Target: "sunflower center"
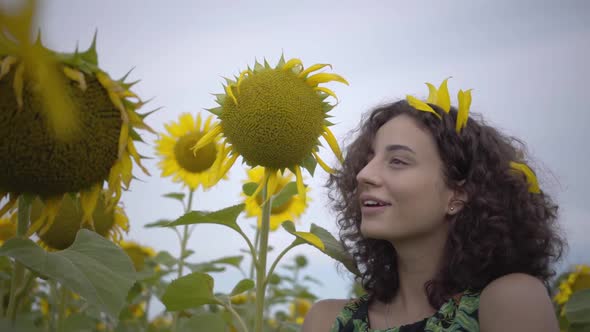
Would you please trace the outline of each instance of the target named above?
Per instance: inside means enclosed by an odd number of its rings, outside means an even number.
[[[13,89],[15,69],[0,80],[0,164],[2,168],[0,175],[0,191],[17,192],[25,192],[47,196],[79,191],[107,178],[110,170],[118,157],[118,142],[122,124],[120,112],[112,103],[105,88],[92,75],[86,75],[87,89],[83,92],[76,82],[67,79],[67,91],[79,112],[79,124],[81,129],[73,140],[65,141],[56,139],[47,124],[48,119],[43,108],[43,102],[37,91],[37,82],[33,81],[25,72],[23,90],[23,106],[20,110]]]
[[[237,100],[237,106],[229,96],[222,105],[223,111],[220,116],[222,126],[224,134],[232,145],[248,164],[280,169],[297,165],[310,155],[315,146],[322,131],[325,116],[322,99],[302,78],[298,78],[293,72],[279,69],[266,69],[242,79],[239,93],[236,87],[232,88]]]
[[[203,133],[199,131],[193,131],[179,138],[174,147],[174,154],[179,165],[186,170],[193,173],[199,173],[208,170],[214,163],[216,159],[217,149],[215,143],[211,142],[198,151],[195,156],[191,149],[203,135]]]
[[[61,250],[68,248],[74,242],[76,234],[81,227],[83,216],[81,207],[77,199],[68,194],[64,196],[58,213],[53,224],[43,235],[39,235],[40,239],[49,247],[54,249]],[[104,200],[100,197],[93,215],[95,231],[103,237],[107,237],[111,229],[115,226],[114,210],[105,210]],[[36,220],[41,214],[43,207],[43,203],[37,198],[33,203],[31,210],[31,220]]]

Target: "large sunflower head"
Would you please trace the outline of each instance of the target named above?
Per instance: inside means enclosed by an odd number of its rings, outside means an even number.
[[[267,169],[278,170],[290,169],[297,177],[298,190],[302,196],[305,191],[302,180],[300,167],[306,167],[312,174],[317,162],[330,173],[331,169],[319,158],[318,152],[320,137],[324,138],[338,158],[342,161],[342,155],[335,138],[329,128],[328,113],[334,106],[325,101],[329,96],[336,97],[335,93],[319,84],[334,81],[348,84],[346,80],[337,74],[327,73],[312,73],[331,65],[325,64],[317,64],[305,69],[300,60],[292,59],[286,62],[282,57],[274,69],[265,61],[264,65],[256,62],[254,68],[248,68],[233,80],[228,79],[224,88],[226,93],[217,95],[218,107],[209,110],[220,118],[219,123],[192,148],[197,151],[204,147],[221,133],[224,137],[224,150],[231,154],[230,162],[221,170],[224,174],[239,155],[250,166],[262,166]],[[275,173],[269,172],[269,176]]]
[[[287,198],[280,198],[271,202],[272,205],[270,219],[270,230],[274,232],[284,221],[289,220],[294,221],[298,219],[305,210],[308,204],[309,198],[304,199],[299,195],[286,195]],[[288,171],[282,172],[276,171],[276,176],[272,177],[273,181],[268,183],[268,191],[270,196],[276,196],[285,190],[288,185],[293,185],[294,175]],[[242,192],[244,198],[246,215],[249,217],[258,217],[258,227],[261,227],[261,217],[263,202],[262,194],[259,192],[254,199]],[[256,167],[247,171],[248,178],[245,183],[255,183],[257,188],[264,179],[264,168],[260,167]],[[306,187],[306,192],[309,192],[309,187]]]
[[[200,113],[195,117],[187,112],[179,116],[179,121],[166,124],[167,134],[161,134],[161,138],[156,141],[156,149],[163,159],[158,163],[164,177],[172,176],[173,181],[180,182],[194,190],[201,186],[205,189],[212,187],[224,176],[220,171],[228,161],[227,153],[223,149],[219,136],[215,138],[196,153],[192,152],[191,148],[217,124],[212,122],[213,117],[209,116],[203,121]]]
[[[58,207],[53,223],[47,224],[37,232],[41,244],[45,247],[51,250],[62,250],[68,248],[74,241],[77,233],[81,227],[89,227],[89,225],[83,225],[84,216],[82,198],[83,197],[71,195],[65,195]],[[107,207],[105,195],[100,195],[92,214],[95,232],[106,238],[108,238],[117,243],[122,239],[123,233],[128,231],[129,227],[128,219],[120,205],[113,207]],[[32,203],[31,214],[31,220],[35,221],[41,219],[45,210],[44,204],[41,200],[37,199]]]
[[[0,210],[5,210],[14,204],[19,194],[28,192],[44,199],[46,209],[38,223],[32,225],[29,234],[52,222],[62,197],[67,193],[79,195],[85,217],[84,221],[92,224],[92,213],[104,184],[108,186],[106,202],[111,206],[115,206],[119,199],[123,187],[128,187],[132,178],[133,161],[147,173],[141,165],[134,141],[141,140],[136,129],[150,129],[143,121],[145,116],[136,112],[144,104],[130,89],[133,84],[125,82],[127,76],[115,81],[98,66],[95,38],[89,49],[83,52],[58,53],[44,47],[39,41],[30,45],[23,36],[23,26],[30,27],[31,5],[23,15],[12,17],[0,10],[0,124],[0,200],[10,194],[11,199]],[[57,96],[62,96],[69,101],[67,107],[56,107],[55,102],[63,99]]]

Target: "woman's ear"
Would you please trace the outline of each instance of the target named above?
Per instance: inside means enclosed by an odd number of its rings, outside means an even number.
[[[466,191],[464,189],[465,180],[461,180],[458,184],[457,188],[453,192],[453,194],[450,199],[448,206],[447,213],[451,215],[455,215],[456,214],[463,209],[468,200],[468,196]]]

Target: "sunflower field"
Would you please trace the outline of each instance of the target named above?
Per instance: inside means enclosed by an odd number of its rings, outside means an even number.
[[[168,332],[193,331],[226,332],[299,331],[308,310],[318,298],[310,289],[327,281],[308,272],[309,259],[305,254],[287,255],[294,247],[307,246],[339,263],[352,275],[359,273],[335,236],[317,224],[298,222],[309,205],[312,188],[305,182],[319,172],[333,173],[328,159],[344,160],[330,120],[337,115],[338,97],[331,86],[350,84],[327,63],[306,65],[301,59],[280,57],[276,62],[257,61],[233,74],[212,98],[217,105],[210,109],[181,114],[176,120],[167,121],[161,133],[153,129],[149,120],[163,112],[138,95],[129,74],[117,79],[108,75],[109,69],[100,67],[96,34],[88,49],[62,53],[44,46],[39,34],[34,37],[32,17],[38,8],[38,1],[28,0],[19,12],[0,10],[0,331],[54,332],[93,331],[123,332],[132,331]],[[137,181],[149,181],[150,171],[143,165],[149,157],[138,153],[137,144],[149,145],[158,161],[160,175],[178,186],[178,191],[162,194],[162,199],[181,203],[179,214],[144,225],[152,231],[176,234],[179,256],[156,250],[127,235],[132,223],[121,200]],[[590,325],[590,265],[578,265],[556,279],[552,294],[563,331],[581,331]],[[242,240],[242,249],[235,254],[204,261],[189,246],[189,239],[199,239],[198,227],[218,227]],[[233,188],[238,198],[234,205],[212,211],[196,203],[196,194],[215,195],[214,188],[228,179],[229,170],[242,167],[246,176],[241,187]],[[214,277],[234,268],[241,275],[229,293],[217,290]],[[280,247],[269,246],[269,238],[279,231],[288,233],[291,239]],[[349,293],[359,295],[358,285],[351,285]],[[152,309],[156,302],[165,307],[158,313]],[[250,218],[251,223],[240,222],[238,218]]]

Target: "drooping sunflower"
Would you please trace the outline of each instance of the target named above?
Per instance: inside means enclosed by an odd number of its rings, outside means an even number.
[[[569,300],[572,294],[578,291],[585,289],[590,289],[590,266],[586,265],[577,265],[573,271],[568,274],[566,278],[561,281],[558,287],[558,290],[553,299],[555,303],[559,306],[564,306]],[[561,314],[564,314],[563,309]]]
[[[81,222],[93,224],[92,216],[105,181],[108,187],[105,203],[114,209],[120,198],[122,189],[128,187],[132,178],[133,160],[147,175],[147,171],[141,164],[141,156],[137,153],[134,141],[141,140],[136,129],[151,129],[143,122],[146,115],[136,112],[145,103],[129,89],[135,84],[125,82],[127,75],[118,80],[114,80],[98,66],[96,47],[96,35],[89,49],[83,52],[60,53],[44,48],[39,39],[33,44],[27,41],[35,1],[31,0],[20,15],[11,16],[0,10],[0,163],[0,199],[8,197],[7,203],[0,207],[0,215],[11,208],[22,193],[32,194],[42,199],[44,208],[34,221],[29,230],[29,235],[41,229],[49,229],[58,211],[64,195],[70,193],[78,197],[83,211]],[[69,101],[60,107],[62,100]]]
[[[221,170],[227,167],[228,159],[227,152],[223,150],[223,146],[220,142],[219,136],[215,137],[195,155],[191,149],[201,137],[205,136],[216,124],[212,122],[213,117],[208,115],[203,124],[201,113],[194,117],[190,114],[185,113],[180,115],[177,123],[172,122],[165,125],[168,134],[161,134],[161,138],[156,141],[156,148],[162,159],[158,165],[161,169],[163,177],[172,176],[173,182],[180,182],[194,190],[201,186],[204,190],[214,186],[224,175]]]
[[[68,248],[74,241],[77,233],[81,226],[84,215],[83,205],[81,196],[65,195],[55,216],[53,223],[47,224],[37,232],[40,244],[46,248],[53,250],[62,250]],[[129,231],[129,221],[122,207],[119,205],[112,207],[107,206],[105,195],[100,194],[92,213],[92,219],[94,222],[94,231],[100,235],[117,243],[123,238],[123,232]],[[34,199],[31,210],[31,219],[36,220],[42,215],[45,207],[43,202],[39,199]]]
[[[325,101],[329,96],[336,98],[334,91],[318,85],[333,81],[349,84],[341,75],[329,73],[312,73],[331,65],[327,64],[317,64],[305,69],[299,59],[292,59],[286,62],[282,56],[274,69],[265,60],[264,65],[256,62],[253,69],[248,68],[239,74],[234,80],[226,79],[225,93],[216,95],[219,107],[208,110],[219,117],[220,122],[192,148],[196,152],[211,142],[220,134],[224,136],[223,151],[231,155],[228,164],[221,171],[226,172],[240,155],[249,166],[262,166],[266,169],[265,178],[276,176],[276,170],[290,169],[295,175],[299,194],[304,198],[305,192],[301,171],[302,166],[312,174],[317,163],[328,172],[332,172],[331,168],[319,157],[318,153],[321,137],[326,141],[339,160],[342,161],[342,155],[336,139],[328,127],[332,125],[327,119],[329,111],[335,106]],[[262,185],[257,189],[256,194],[262,189]]]
[[[299,195],[294,195],[284,201],[273,201],[273,205],[271,209],[270,222],[270,230],[274,231],[286,220],[296,221],[302,214],[308,205],[309,199],[306,194],[305,200]],[[270,196],[278,195],[286,186],[294,180],[293,175],[290,171],[286,171],[282,174],[276,170],[277,174],[273,177],[273,181],[268,184],[268,191]],[[260,192],[254,199],[249,199],[250,197],[243,193],[244,198],[246,217],[258,217],[258,227],[260,227],[262,222],[261,218],[263,198]],[[260,167],[256,167],[247,171],[248,178],[245,182],[260,185],[264,178],[264,168]],[[309,187],[305,187],[306,192],[309,192]]]
[[[138,244],[138,242],[121,240],[119,243],[120,246],[130,258],[132,261],[137,272],[138,271],[142,271],[144,268],[146,263],[146,259],[156,257],[156,252],[152,248]]]

